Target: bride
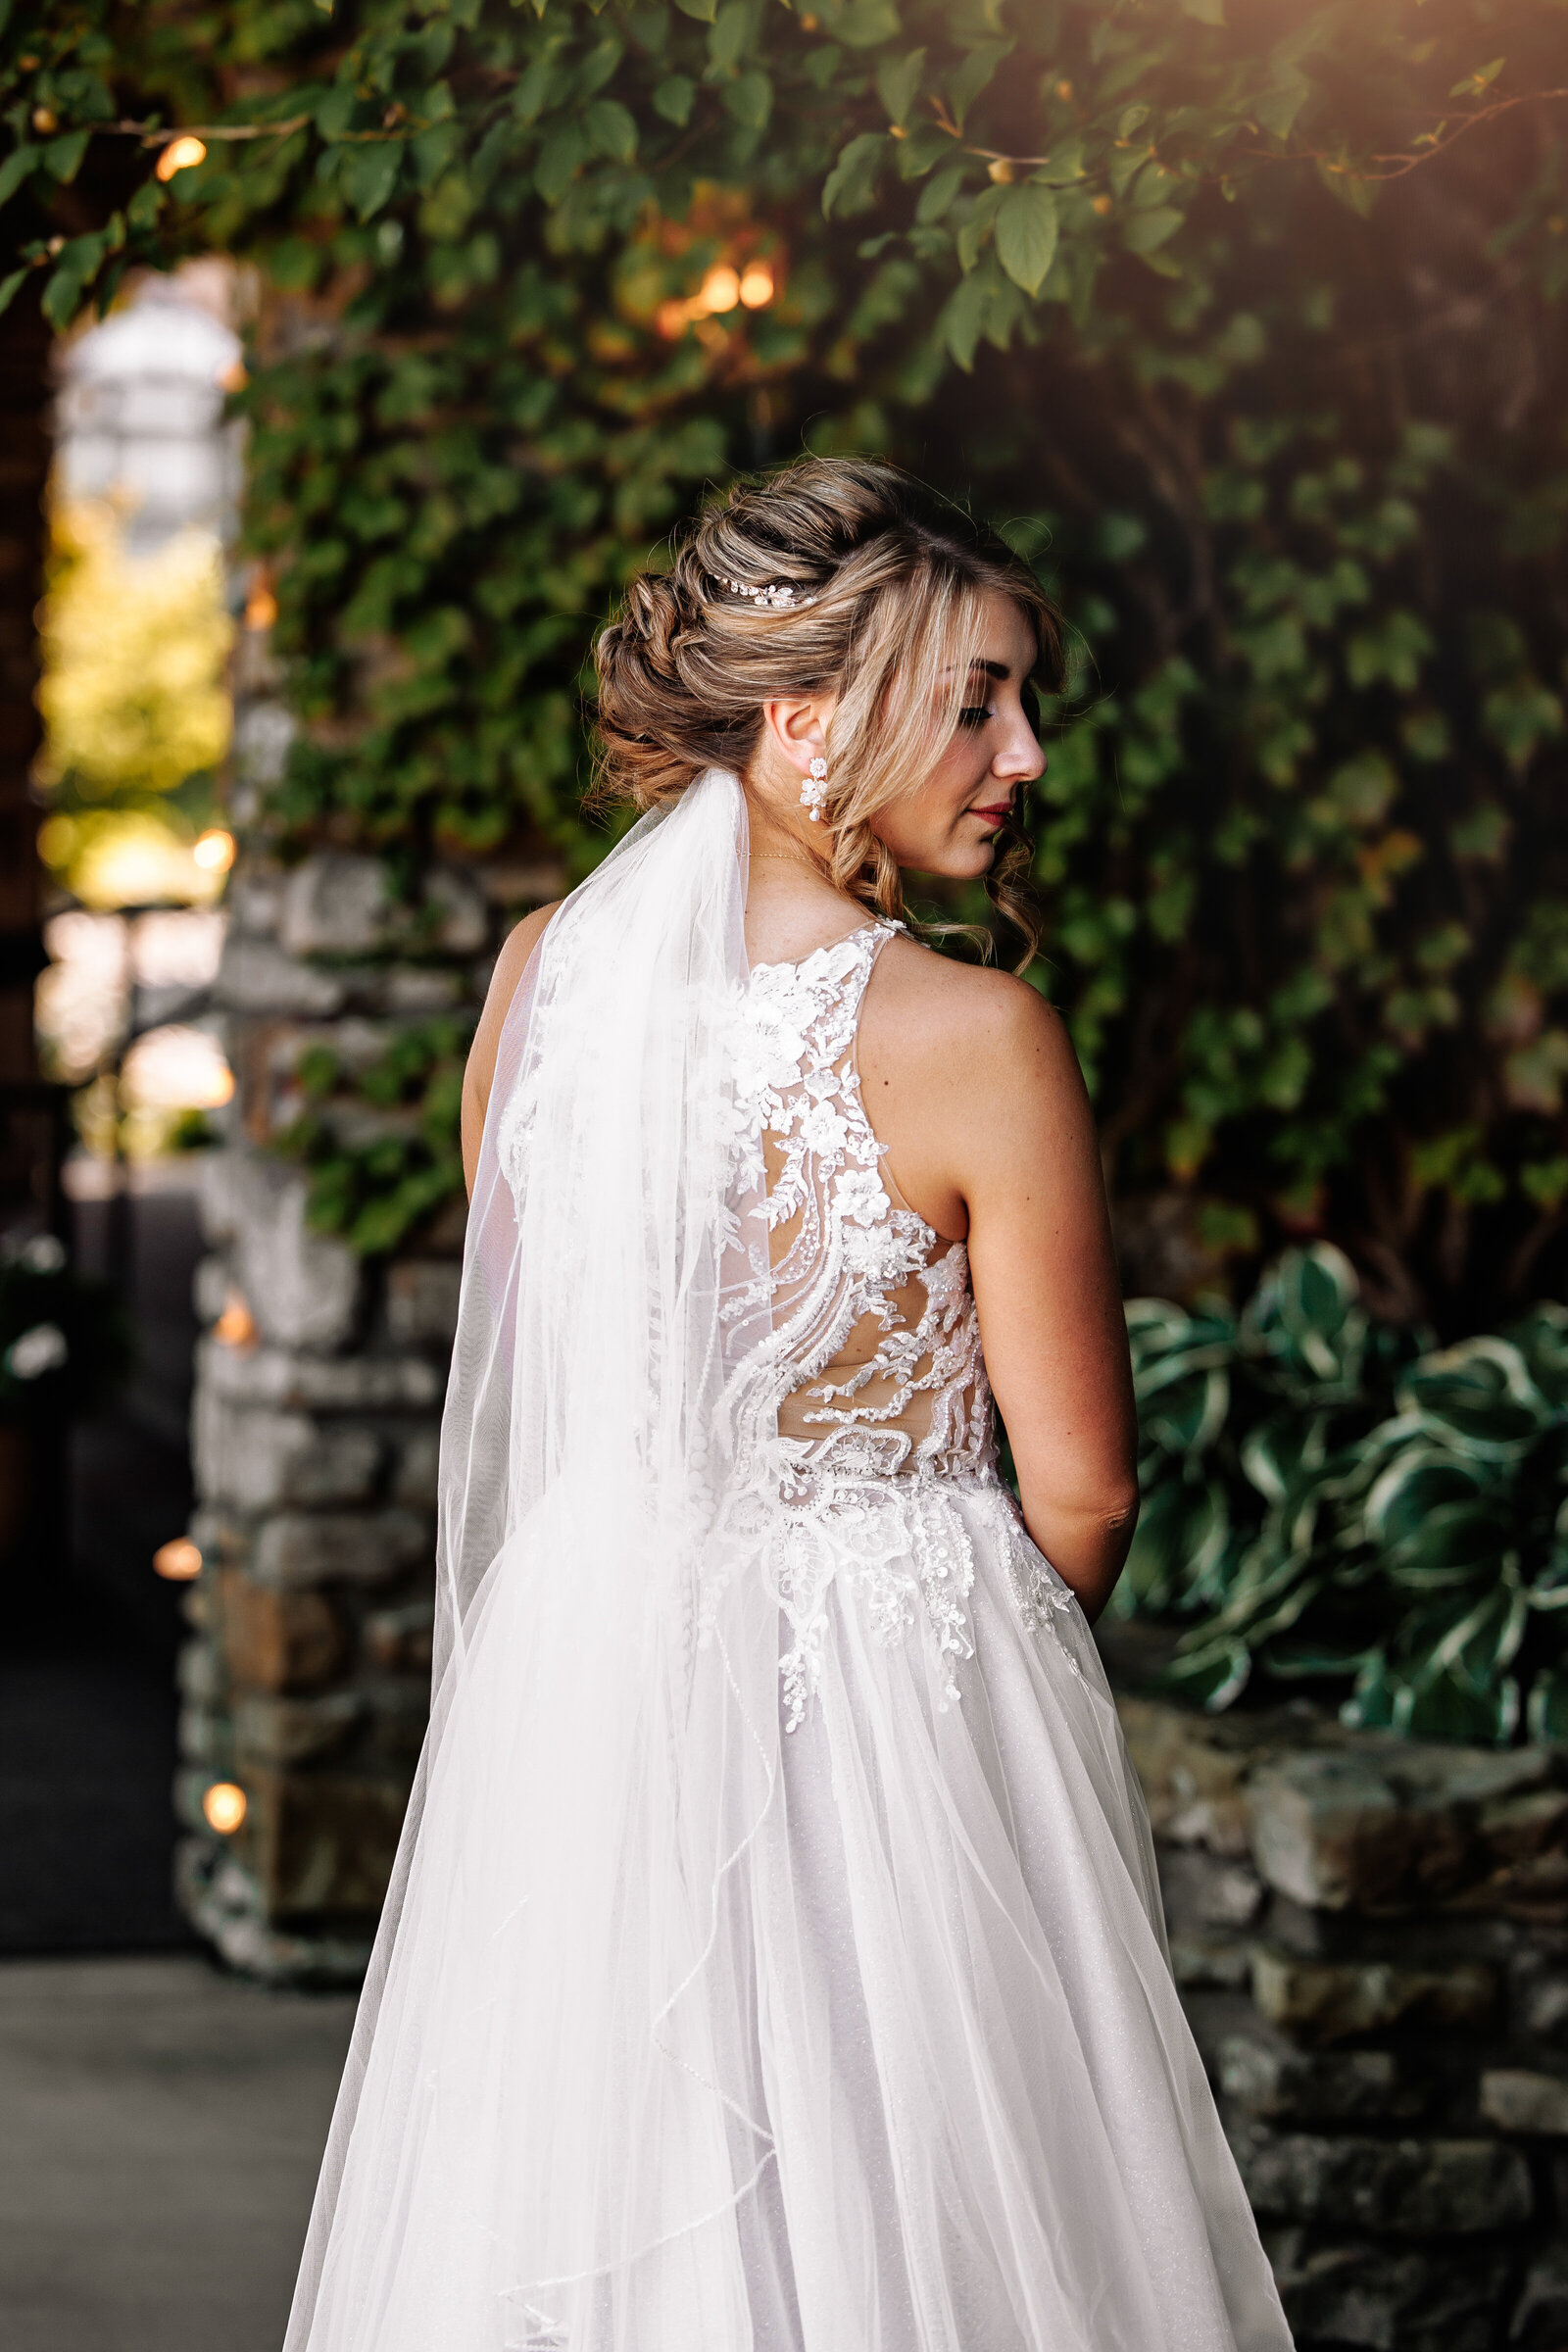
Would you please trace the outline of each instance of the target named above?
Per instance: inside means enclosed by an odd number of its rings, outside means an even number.
[[[1053,617],[1029,572],[989,533],[885,465],[807,459],[703,516],[664,574],[639,577],[597,648],[606,782],[647,813],[585,884],[508,941],[473,1048],[464,1107],[472,1208],[443,1443],[433,1718],[327,2151],[287,2352],[1287,2352],[1291,2338],[1168,1970],[1150,1838],[1088,1626],[1115,1581],[1135,1519],[1134,1408],[1094,1129],[1073,1054],[1055,1015],[1021,981],[933,955],[902,923],[901,869],[976,879],[1028,929],[1006,830],[1043,759],[1028,713],[1029,676],[1054,657]],[[1006,1424],[1022,1503],[999,1479],[993,1396]]]

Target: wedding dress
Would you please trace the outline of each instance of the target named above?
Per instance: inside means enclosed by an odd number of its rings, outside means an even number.
[[[552,920],[506,1025],[476,1187],[446,1422],[433,1720],[319,2187],[286,2352],[1288,2352],[1291,2338],[1169,1973],[1147,1822],[1087,1624],[1004,1487],[964,1245],[944,1243],[896,1191],[864,1109],[855,1060],[861,999],[892,926],[872,920],[797,963],[747,964],[745,803],[734,777],[712,770],[665,816],[645,820]]]

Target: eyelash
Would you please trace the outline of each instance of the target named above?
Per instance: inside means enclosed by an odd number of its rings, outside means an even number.
[[[959,724],[971,729],[977,729],[995,716],[995,708],[990,706],[970,706],[959,710]]]

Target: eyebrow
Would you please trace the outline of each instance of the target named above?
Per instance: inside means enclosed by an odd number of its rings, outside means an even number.
[[[990,679],[1000,683],[1004,682],[1012,675],[1008,663],[988,660],[976,659],[971,664],[971,673],[977,670]]]

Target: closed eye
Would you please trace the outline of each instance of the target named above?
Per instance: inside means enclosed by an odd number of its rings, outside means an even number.
[[[976,729],[996,716],[994,706],[972,706],[961,709],[958,714],[959,724],[967,728]]]

